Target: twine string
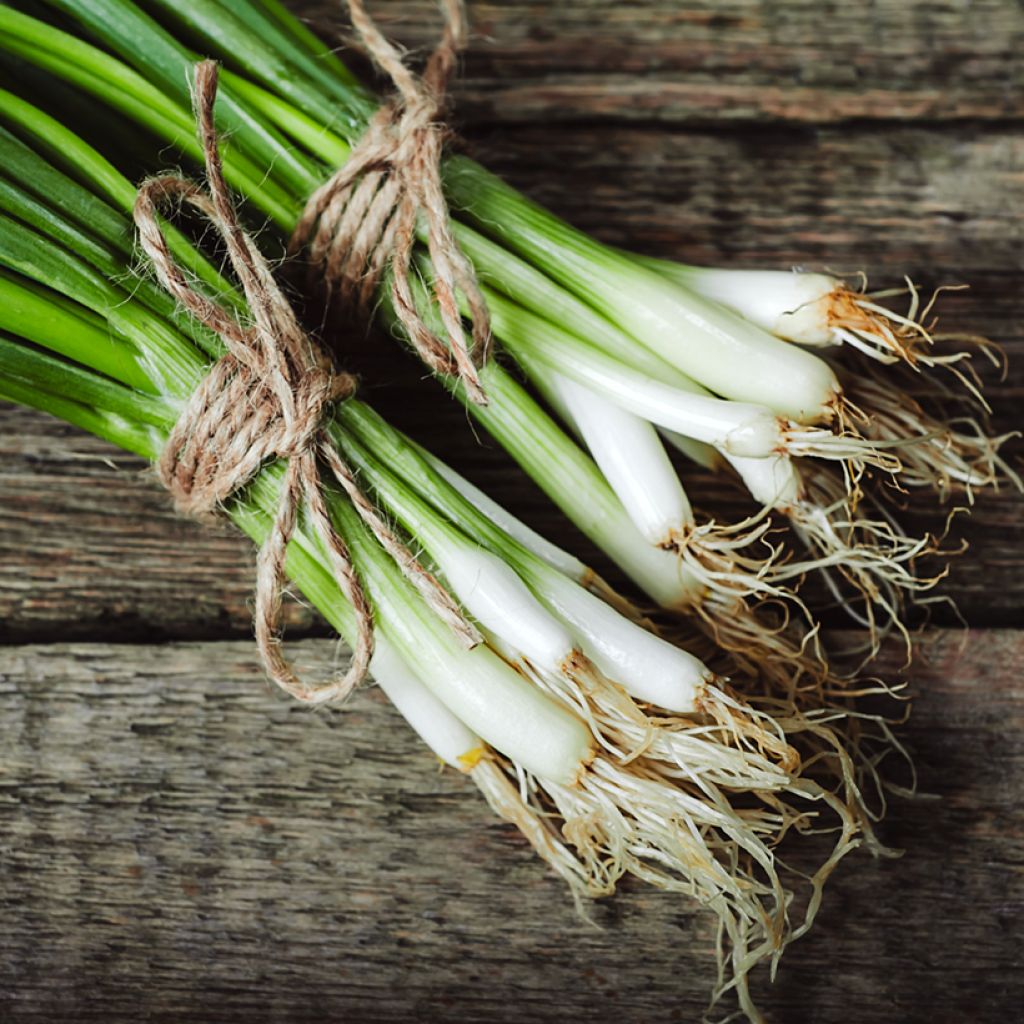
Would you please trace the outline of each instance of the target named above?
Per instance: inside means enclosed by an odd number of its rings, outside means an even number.
[[[481,405],[487,402],[479,371],[489,357],[491,345],[490,314],[471,265],[453,235],[441,177],[441,161],[447,134],[442,118],[447,87],[468,34],[461,0],[440,0],[445,22],[441,39],[418,77],[407,67],[399,50],[385,38],[360,0],[347,0],[352,23],[365,49],[395,86],[395,96],[376,113],[345,164],[311,195],[289,242],[292,255],[305,248],[329,296],[366,316],[383,275],[388,273],[393,311],[418,355],[434,373],[459,377],[472,401]],[[438,336],[421,314],[409,276],[418,223],[422,217],[433,273],[431,288],[445,337]],[[471,320],[471,344],[466,340],[457,293],[465,296]]]
[[[365,677],[375,647],[372,610],[345,543],[335,529],[325,502],[319,466],[325,464],[376,538],[435,611],[467,647],[480,642],[480,636],[449,595],[387,525],[321,428],[327,405],[353,395],[357,383],[351,375],[335,371],[327,352],[305,332],[253,239],[243,230],[223,175],[214,118],[218,74],[215,62],[205,61],[196,66],[193,104],[205,160],[207,190],[181,177],[166,175],[149,179],[140,186],[133,212],[140,240],[162,285],[191,315],[218,334],[227,349],[192,394],[171,431],[156,468],[180,512],[193,515],[210,514],[255,476],[269,459],[285,460],[284,475],[271,530],[258,552],[253,629],[264,666],[275,683],[300,701],[315,704],[344,699]],[[356,635],[350,667],[327,683],[312,687],[299,677],[283,654],[281,618],[287,548],[303,508],[329,559],[335,579],[355,611]],[[243,323],[233,312],[206,296],[195,286],[172,255],[159,218],[159,209],[172,204],[191,206],[215,227],[246,299],[249,322]]]

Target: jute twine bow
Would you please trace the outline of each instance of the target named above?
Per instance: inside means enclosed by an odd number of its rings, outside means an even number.
[[[194,106],[205,162],[208,191],[180,176],[159,176],[143,183],[133,211],[141,243],[165,289],[202,323],[219,334],[227,350],[191,396],[169,436],[156,468],[181,512],[196,515],[210,513],[253,478],[268,459],[285,459],[286,468],[271,531],[258,553],[254,619],[256,640],[267,672],[276,683],[299,700],[314,704],[345,698],[365,676],[374,648],[372,611],[345,544],[333,527],[323,495],[318,458],[328,467],[374,535],[432,607],[469,647],[481,638],[435,578],[426,571],[382,519],[322,430],[321,423],[327,404],[353,395],[356,380],[349,374],[335,372],[325,351],[303,331],[291,306],[276,283],[261,252],[241,227],[222,173],[213,113],[217,87],[217,66],[208,60],[196,66]],[[322,542],[337,581],[356,612],[357,634],[351,665],[344,674],[320,686],[309,686],[297,676],[281,651],[281,610],[286,551],[303,506],[311,528]],[[213,224],[225,244],[230,264],[245,294],[251,323],[243,324],[235,314],[198,291],[172,256],[157,215],[160,206],[187,202]]]
[[[435,372],[459,377],[473,402],[487,404],[478,370],[489,356],[491,338],[489,314],[473,270],[452,233],[441,181],[441,159],[447,131],[441,120],[447,86],[467,36],[461,0],[440,0],[446,23],[442,37],[419,78],[407,68],[398,49],[386,40],[366,11],[362,0],[347,0],[352,22],[370,56],[395,84],[397,94],[376,113],[345,164],[311,196],[290,240],[292,255],[307,246],[313,266],[318,268],[328,295],[366,315],[385,269],[390,271],[391,300],[396,315],[421,359]],[[422,214],[434,273],[432,287],[446,337],[440,338],[419,313],[409,278],[417,221]],[[456,291],[465,295],[472,324],[472,348],[466,342]]]

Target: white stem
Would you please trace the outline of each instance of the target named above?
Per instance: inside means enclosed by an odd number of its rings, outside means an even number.
[[[597,464],[588,459],[594,476],[600,483],[597,489],[590,480],[590,490],[582,492],[583,497],[574,510],[573,520],[641,590],[661,607],[674,610],[690,609],[702,596],[704,586],[673,551],[651,544],[638,528]],[[531,356],[519,351],[516,357],[537,388],[556,412],[571,426],[571,419],[557,390],[551,385],[552,370]],[[588,586],[593,579],[593,573],[585,568],[584,575],[571,577]],[[558,460],[553,459],[551,466],[560,467]],[[591,520],[586,522],[581,513]]]
[[[769,458],[752,458],[736,456],[726,453],[725,457],[738,473],[753,498],[763,506],[783,511],[792,507],[799,500],[801,492],[800,478],[792,459],[784,454]]]
[[[600,529],[599,545],[609,559],[617,565],[647,597],[664,609],[676,611],[689,610],[702,599],[703,585],[674,552],[651,545],[639,532],[616,498],[616,508],[605,507],[597,511],[598,524],[592,535]]]
[[[501,442],[520,464],[528,467],[531,476],[584,534],[595,544],[654,602],[665,609],[678,610],[689,609],[702,597],[703,585],[674,553],[652,546],[641,535],[595,463],[548,416],[538,417],[536,407],[519,401],[508,401],[510,375],[504,371],[496,373],[491,369],[497,365],[493,360],[485,369],[489,399],[496,408],[500,404],[507,421],[501,430]]]
[[[633,697],[671,711],[683,713],[692,712],[702,688],[712,677],[712,673],[699,659],[659,637],[626,618],[593,594],[559,574],[538,566],[527,574],[532,589],[569,629],[580,648],[609,679],[619,684]]]
[[[658,428],[662,436],[678,451],[693,462],[705,469],[712,470],[720,470],[723,458],[716,448],[704,442],[697,441],[693,439],[666,428]]]
[[[527,357],[543,364],[550,370],[561,373],[604,396],[620,407],[644,419],[734,454],[765,458],[784,446],[785,441],[778,418],[766,407],[721,399],[687,391],[651,378],[629,367],[603,352],[569,338],[570,348],[561,350],[542,344],[546,339],[511,339],[502,333],[502,340],[515,352],[522,350]]]
[[[413,729],[440,760],[464,772],[470,772],[484,751],[483,741],[449,710],[417,677],[385,637],[377,637],[370,669],[377,683]]]
[[[546,610],[512,568],[500,558],[483,548],[457,537],[451,532],[420,526],[418,536],[432,556],[461,605],[490,632],[499,637],[514,650],[542,669],[557,673],[571,656],[575,646],[567,630]]]
[[[778,338],[804,346],[822,348],[846,345],[881,364],[890,365],[903,360],[913,364],[950,366],[966,356],[963,352],[941,357],[928,353],[934,339],[918,314],[926,320],[930,304],[921,312],[918,292],[908,277],[905,291],[910,297],[910,308],[904,316],[876,303],[871,299],[904,293],[904,289],[867,295],[851,289],[843,281],[829,274],[764,270],[726,270],[687,266],[646,257],[634,257],[641,264],[711,300],[717,301]]]
[[[669,281],[638,265],[632,275],[616,269],[615,281],[593,281],[594,294],[602,293],[603,310],[638,340],[715,393],[734,400],[767,406],[775,413],[799,422],[811,424],[829,420],[840,386],[828,365],[806,350],[788,345],[727,307],[702,297],[683,285]]]
[[[594,746],[590,730],[576,716],[544,694],[484,644],[467,651],[452,643],[442,658],[433,644],[409,646],[417,654],[416,669],[418,675],[438,699],[490,745],[538,776],[571,785],[578,780],[591,756]]]
[[[568,421],[576,427],[604,475],[641,533],[653,544],[665,546],[694,523],[693,512],[681,483],[654,428],[648,421],[622,409],[609,400],[561,375],[552,373],[549,377],[550,384],[559,397]]]
[[[541,372],[562,374],[641,418],[740,455],[767,456],[783,445],[780,421],[768,407],[714,397],[699,384],[668,374],[669,384],[628,363],[628,351],[620,358],[586,342],[492,292],[487,292],[494,331],[506,348],[534,374]]]
[[[547,540],[520,520],[441,460],[417,444],[417,451],[452,487],[496,525],[538,557],[571,579],[582,582],[590,575],[590,570],[582,561]]]
[[[842,283],[828,274],[773,270],[731,270],[685,266],[659,261],[649,263],[677,283],[685,285],[702,296],[726,306],[768,332],[789,341],[815,347],[830,347],[842,343],[828,321],[832,295]]]

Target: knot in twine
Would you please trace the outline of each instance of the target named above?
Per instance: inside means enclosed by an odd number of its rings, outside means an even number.
[[[311,195],[289,242],[292,255],[307,245],[313,266],[319,268],[329,299],[336,297],[366,316],[385,268],[389,271],[392,307],[416,352],[433,372],[460,378],[472,402],[487,404],[478,370],[489,357],[491,338],[489,313],[472,267],[454,238],[441,180],[441,157],[448,132],[442,121],[446,89],[467,36],[461,0],[440,0],[446,23],[442,37],[419,78],[410,71],[397,48],[387,41],[366,11],[362,0],[347,0],[352,22],[370,56],[395,84],[396,95],[375,114],[345,165]],[[422,216],[433,272],[432,289],[446,337],[438,337],[420,314],[409,277],[418,217]],[[465,296],[472,324],[472,346],[467,345],[456,292]]]
[[[253,239],[242,229],[223,176],[213,115],[217,86],[217,66],[209,60],[196,65],[194,108],[204,154],[208,192],[186,179],[164,175],[143,182],[132,211],[141,242],[164,288],[198,320],[218,334],[227,350],[191,395],[171,432],[156,467],[178,510],[195,516],[211,513],[249,481],[269,459],[284,459],[286,467],[271,530],[258,552],[254,631],[265,669],[278,685],[302,702],[317,704],[346,697],[365,676],[374,650],[373,614],[346,545],[332,524],[322,490],[318,460],[324,461],[374,535],[428,602],[468,647],[481,639],[447,593],[387,526],[321,429],[327,404],[353,395],[356,383],[351,375],[334,371],[328,354],[305,333]],[[296,675],[281,651],[281,609],[287,547],[302,507],[328,556],[336,580],[355,611],[357,632],[349,670],[324,685],[310,687]],[[250,324],[199,292],[173,257],[158,218],[160,205],[171,202],[190,204],[213,224],[225,245],[230,264],[245,294]]]

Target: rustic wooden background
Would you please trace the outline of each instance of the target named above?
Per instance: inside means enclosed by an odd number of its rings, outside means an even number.
[[[711,970],[710,919],[677,900],[629,886],[594,911],[600,930],[580,924],[560,886],[458,776],[440,772],[376,691],[367,689],[342,711],[310,714],[268,692],[247,639],[252,553],[240,538],[177,520],[141,463],[42,416],[0,407],[0,1019],[7,1021],[540,1021],[604,1017],[630,1023],[699,1020]],[[809,0],[469,2],[476,34],[455,93],[459,122],[478,154],[515,184],[601,237],[655,253],[732,266],[818,266],[867,271],[875,282],[971,283],[942,302],[945,325],[991,335],[1011,354],[1010,378],[989,385],[1000,426],[1016,428],[1024,389],[1021,217],[1024,191],[1024,13],[1014,0],[824,3]],[[920,766],[922,798],[895,801],[883,834],[907,855],[894,863],[853,856],[836,875],[814,933],[790,951],[773,986],[760,978],[759,995],[774,1022],[1011,1021],[1023,1005],[1024,715],[1024,500],[1012,493],[985,496],[964,531],[973,545],[944,586],[973,629],[938,631],[929,658],[910,674],[918,699],[904,736]],[[559,541],[582,547],[539,495],[490,447],[475,442],[460,416],[398,355],[378,366],[374,401]],[[427,0],[373,0],[389,31],[413,47],[429,43],[438,23]],[[296,604],[290,616],[306,665],[342,656],[315,617]],[[711,508],[728,501],[721,485],[694,475],[691,489]],[[302,4],[320,26],[336,22],[335,4]]]

